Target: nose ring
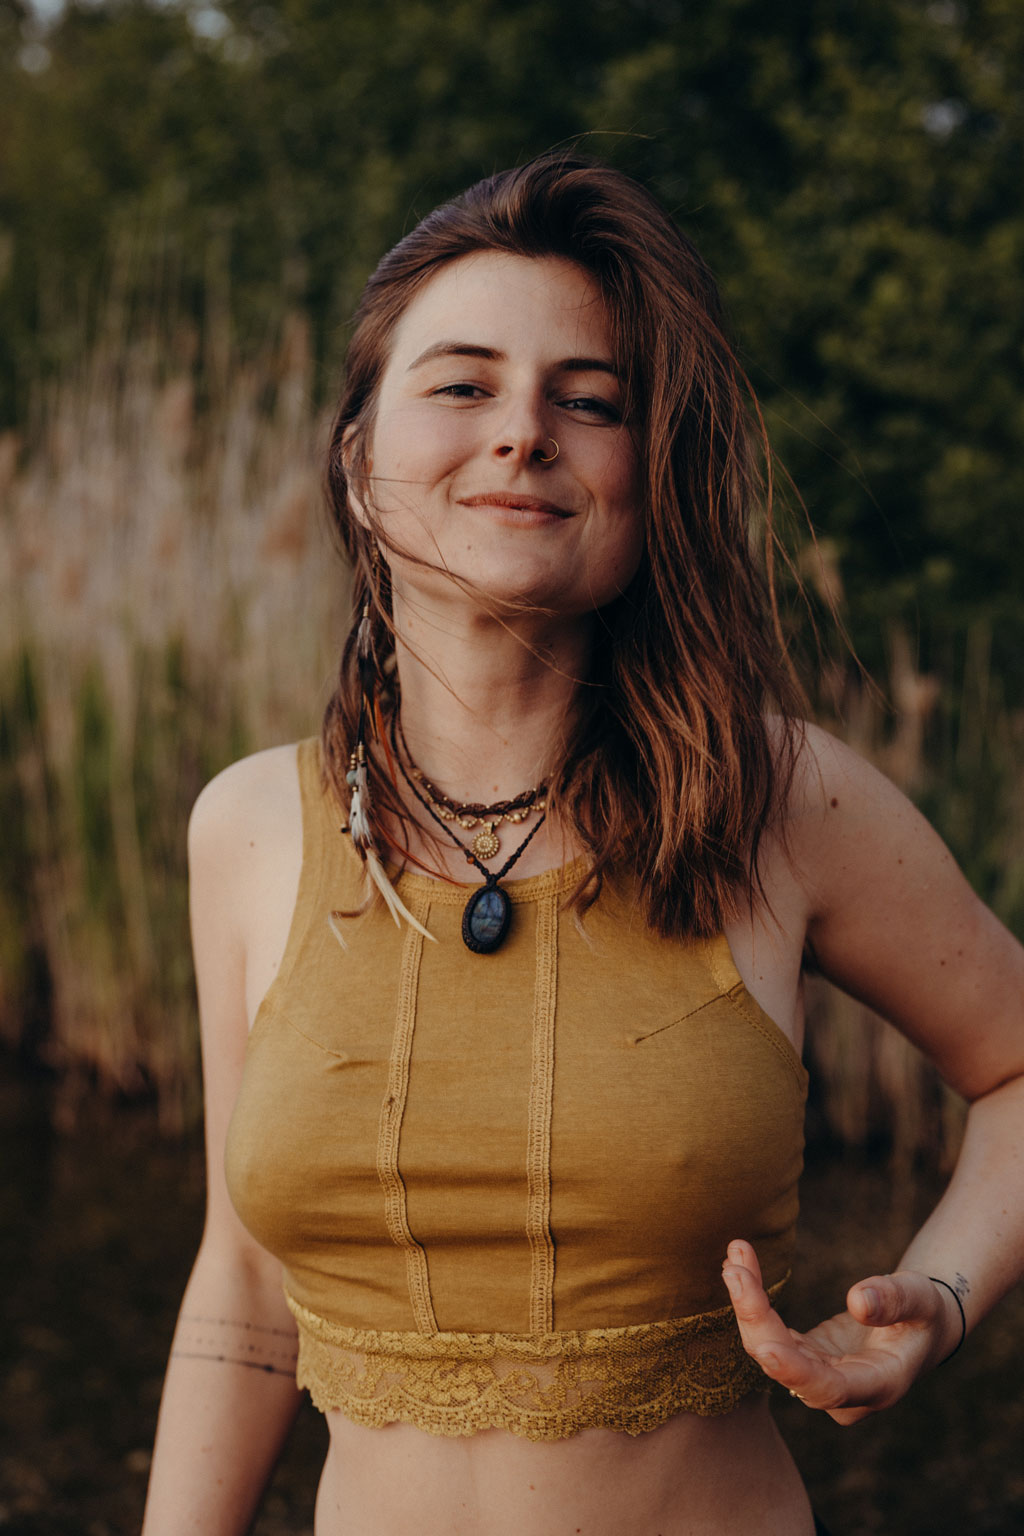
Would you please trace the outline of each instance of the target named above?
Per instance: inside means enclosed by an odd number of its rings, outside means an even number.
[[[552,436],[549,440],[553,444],[554,448],[553,454],[547,457],[538,455],[539,462],[545,464],[553,462],[558,457],[559,451],[559,446]]]

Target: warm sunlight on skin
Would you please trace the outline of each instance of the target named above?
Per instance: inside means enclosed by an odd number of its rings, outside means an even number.
[[[473,583],[491,602],[529,603],[567,617],[590,613],[621,592],[635,572],[643,545],[643,519],[637,505],[638,461],[631,435],[621,421],[621,385],[615,370],[607,312],[594,283],[570,261],[486,252],[465,257],[441,269],[411,303],[397,326],[391,358],[382,381],[372,445],[372,492],[390,542]],[[415,591],[421,599],[466,605],[465,593],[448,579],[403,561],[390,552],[396,601]]]

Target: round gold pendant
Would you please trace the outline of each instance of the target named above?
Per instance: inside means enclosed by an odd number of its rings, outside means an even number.
[[[486,827],[473,838],[472,849],[478,859],[485,860],[492,858],[499,852],[500,846],[499,840],[492,828]]]

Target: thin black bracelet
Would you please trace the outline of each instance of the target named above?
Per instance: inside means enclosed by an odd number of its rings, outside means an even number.
[[[966,1335],[966,1318],[963,1306],[959,1296],[954,1288],[946,1281],[934,1276],[928,1276],[930,1280],[948,1290],[953,1297],[960,1313],[961,1325],[961,1336],[953,1350],[940,1363],[945,1363],[955,1355],[963,1345]]]

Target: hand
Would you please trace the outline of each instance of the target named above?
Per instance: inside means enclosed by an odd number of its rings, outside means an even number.
[[[802,1335],[786,1326],[774,1310],[765,1291],[756,1254],[749,1243],[739,1240],[730,1243],[723,1271],[745,1349],[768,1375],[809,1406],[826,1411],[838,1424],[849,1425],[899,1400],[922,1372],[951,1353],[959,1331],[959,1317],[954,1325],[941,1289],[924,1274],[908,1270],[860,1281],[847,1292],[847,1309]]]

